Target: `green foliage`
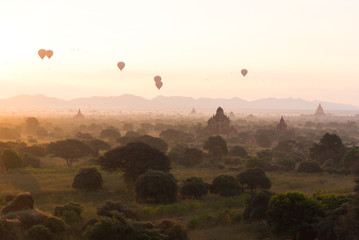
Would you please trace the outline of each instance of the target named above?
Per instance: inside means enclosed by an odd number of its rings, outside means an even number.
[[[342,160],[343,164],[345,168],[350,168],[354,166],[359,164],[359,147],[352,147],[354,148],[349,148],[345,153]]]
[[[187,179],[183,182],[183,183],[180,190],[181,195],[183,198],[194,199],[199,199],[203,196],[207,194],[208,190],[207,186],[203,181],[201,178],[196,177],[192,177]]]
[[[186,144],[177,144],[169,151],[168,156],[171,162],[177,163],[181,163],[182,160],[185,152],[188,147]]]
[[[68,225],[74,225],[80,223],[81,219],[80,217],[75,211],[71,210],[64,210],[62,213],[62,217]]]
[[[187,221],[187,224],[186,224],[188,228],[193,229],[200,227],[211,227],[220,226],[231,225],[239,222],[242,218],[241,212],[240,210],[235,208],[233,209],[228,209],[228,208],[220,211],[214,214],[213,215],[207,212],[200,214],[202,215],[192,217],[191,219]]]
[[[333,134],[328,133],[324,134],[319,143],[314,143],[312,147],[310,149],[310,157],[322,163],[326,160],[329,159],[333,159],[335,163],[339,163],[345,151],[345,148],[340,137],[338,135],[334,134]]]
[[[188,240],[188,237],[185,229],[182,224],[169,220],[162,220],[161,222],[155,225],[155,227],[160,229],[161,233],[168,236],[168,238],[166,239],[181,240]]]
[[[199,149],[195,148],[187,148],[184,152],[183,157],[179,163],[185,166],[192,166],[200,164],[202,161],[203,156],[203,152]]]
[[[53,239],[53,237],[49,229],[43,225],[42,225],[38,224],[40,225],[35,225],[31,228],[26,231],[25,233],[24,240],[49,240]]]
[[[307,196],[302,193],[296,192],[288,192],[286,193],[278,193],[273,196],[269,201],[267,214],[270,225],[271,225],[272,231],[276,233],[289,235],[295,239],[297,235],[305,232],[313,231],[312,224],[316,223],[317,217],[324,216],[324,211],[321,205],[314,199]]]
[[[71,167],[73,162],[77,160],[82,157],[86,156],[92,153],[92,151],[90,147],[82,142],[78,140],[74,139],[65,139],[67,140],[62,140],[50,143],[47,148],[48,153],[53,155],[53,156],[62,158],[66,160],[67,164],[67,166]]]
[[[222,154],[226,155],[228,152],[227,143],[221,136],[217,135],[218,136],[210,136],[204,144],[203,149],[208,150],[210,154],[214,155],[217,153],[218,155],[218,149],[220,149]]]
[[[123,147],[119,147],[108,151],[103,156],[98,159],[98,163],[106,170],[114,171],[121,170],[124,174],[124,178],[127,183],[133,183],[141,174],[145,173],[148,169],[159,170],[166,172],[168,172],[170,168],[170,162],[167,156],[161,152],[154,148],[146,144],[139,142],[130,143]]]
[[[294,170],[296,163],[293,159],[287,158],[277,158],[274,160],[276,165],[277,165],[282,169],[288,171]]]
[[[5,149],[0,156],[1,163],[8,169],[12,169],[21,168],[23,163],[22,159],[21,158],[14,150],[10,149]]]
[[[138,222],[128,220],[119,215],[117,215],[111,218],[109,217],[99,217],[94,220],[94,223],[87,227],[84,233],[85,237],[89,240],[140,240],[144,239],[159,240],[163,240],[167,239],[165,235],[161,234],[154,229],[146,229],[145,225]]]
[[[79,217],[77,218],[81,218],[81,216],[80,216],[83,210],[83,208],[79,203],[71,202],[66,203],[68,204],[56,206],[54,210],[54,215],[58,217],[66,217],[63,215],[67,215],[71,222],[72,215],[72,212],[76,214]],[[75,218],[74,216],[73,218]]]
[[[137,202],[156,203],[162,203],[166,204],[171,203],[176,201],[177,195],[177,182],[175,178],[171,174],[162,172],[163,171],[148,170],[147,172],[140,176],[137,180],[135,184],[135,193]]]
[[[32,155],[26,153],[23,157],[23,164],[25,167],[29,167],[38,168],[40,167],[40,160],[39,158]]]
[[[262,191],[260,192],[253,192],[252,191],[251,196],[248,200],[247,205],[244,210],[243,215],[244,219],[251,220],[263,220],[267,218],[266,211],[267,213],[268,208],[268,204],[273,194],[273,193],[266,191]]]
[[[111,147],[111,145],[105,141],[98,139],[93,139],[89,141],[88,140],[87,144],[92,150],[94,156],[97,156],[99,153],[99,151],[109,150]]]
[[[121,137],[121,135],[118,129],[112,126],[110,126],[105,129],[101,130],[100,134],[100,138],[105,139],[115,140]]]
[[[2,218],[1,220],[0,218],[0,239],[9,240],[18,240],[15,229],[11,225],[8,221],[8,220]]]
[[[300,163],[297,169],[296,170],[297,172],[301,172],[312,173],[322,172],[322,168],[320,166],[318,162],[312,161],[305,161]]]
[[[274,139],[275,134],[273,130],[258,129],[256,132],[254,137],[256,142],[260,147],[267,148],[271,147],[273,139]]]
[[[136,142],[140,142],[148,145],[154,148],[163,153],[166,153],[168,149],[168,145],[164,140],[160,138],[154,137],[148,135],[144,135],[133,139],[129,141],[131,143]]]
[[[257,188],[265,189],[269,189],[271,186],[271,182],[264,171],[265,170],[263,170],[259,168],[251,168],[253,169],[248,169],[241,173],[236,177],[240,184],[245,185],[249,187],[251,191],[255,190]]]
[[[215,194],[219,194],[221,196],[226,196],[224,197],[239,195],[243,193],[244,191],[237,180],[232,176],[226,175],[220,175],[213,180],[211,185],[210,188],[210,192]]]
[[[188,140],[193,140],[193,136],[192,134],[177,130],[173,129],[169,129],[162,131],[159,135],[159,137],[169,142],[169,141],[182,142],[188,142]]]
[[[113,211],[116,211],[124,215],[124,217],[132,219],[137,219],[137,215],[126,206],[119,201],[116,202],[112,201],[106,201],[101,207],[97,209],[97,215],[102,216],[112,217],[113,215]]]
[[[53,233],[56,234],[64,232],[66,228],[66,224],[65,223],[62,219],[54,217],[48,217],[43,224],[46,227]]]
[[[323,194],[319,195],[317,194],[313,194],[313,196],[323,207],[323,208],[325,211],[334,210],[337,208],[338,208],[343,204],[351,201],[351,199],[348,195],[336,194]]]
[[[248,153],[246,149],[244,147],[240,146],[234,146],[230,149],[229,153],[230,155],[239,157],[246,158],[248,157]]]
[[[244,162],[244,166],[247,168],[258,168],[265,169],[268,164],[264,159],[256,157],[252,157],[248,159]]]
[[[74,178],[74,180],[72,186],[73,188],[78,189],[90,191],[93,190],[97,190],[101,189],[103,184],[103,180],[101,175],[97,170],[96,168],[84,168],[79,171],[79,172]]]

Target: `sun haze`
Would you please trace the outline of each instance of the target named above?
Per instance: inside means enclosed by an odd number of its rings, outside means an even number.
[[[359,90],[359,57],[358,1],[319,0],[315,1],[259,0],[235,0],[219,1],[199,0],[167,1],[163,0],[147,1],[131,1],[105,0],[101,1],[65,0],[42,1],[36,0],[2,0],[0,4],[0,98],[23,94],[41,94],[68,99],[83,96],[115,96],[127,93],[151,98],[157,95],[203,97],[237,97],[249,100],[270,97],[298,97],[310,100],[318,99],[359,105],[357,94]],[[38,54],[38,49],[53,50],[53,57],[41,60]],[[162,77],[162,86],[159,91],[153,78],[157,75]],[[126,64],[121,72],[116,64],[121,61]],[[247,69],[248,73],[244,78],[241,69]]]

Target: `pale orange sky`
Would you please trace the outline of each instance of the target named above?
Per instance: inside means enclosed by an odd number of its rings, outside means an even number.
[[[114,96],[128,93],[150,98],[160,95],[171,96],[242,98],[248,100],[270,97],[284,98],[289,97],[347,103],[359,105],[359,2],[355,0],[338,1],[328,0],[228,0],[221,1],[199,0],[155,0],[151,1],[87,0],[0,0],[0,98],[23,94],[43,94],[67,99],[86,96]],[[36,53],[41,48],[54,50],[53,58],[42,61]],[[153,80],[154,75],[162,75],[163,87],[158,91]],[[127,65],[121,73],[116,65],[118,61],[124,61]],[[249,72],[244,79],[240,73],[241,68],[247,68]]]

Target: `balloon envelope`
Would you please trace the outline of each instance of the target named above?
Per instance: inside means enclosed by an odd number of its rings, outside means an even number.
[[[248,72],[247,69],[242,69],[241,72],[244,77],[246,76]]]
[[[155,84],[158,89],[160,89],[162,86],[163,85],[162,81],[159,80],[158,82],[157,80]]]
[[[50,59],[53,55],[53,51],[51,50],[47,50],[46,52],[46,56]]]
[[[125,63],[123,62],[118,62],[117,64],[118,68],[122,71],[125,66]]]
[[[159,76],[155,76],[154,79],[156,82],[161,81],[161,77]]]
[[[39,51],[38,49],[38,54],[42,60],[47,54],[47,51],[44,49],[40,49]]]

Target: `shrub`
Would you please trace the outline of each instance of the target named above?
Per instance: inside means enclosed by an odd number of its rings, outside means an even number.
[[[103,182],[101,174],[98,172],[96,168],[85,168],[80,170],[78,174],[74,177],[74,181],[73,182],[72,187],[77,189],[88,190],[88,191],[93,190],[98,190],[102,188]]]
[[[278,193],[273,196],[269,201],[267,214],[273,232],[284,234],[290,236],[294,239],[298,236],[308,234],[314,231],[312,225],[317,222],[318,217],[324,216],[324,212],[322,206],[314,199],[307,196],[302,193],[294,192],[289,192],[285,193]],[[315,239],[310,237],[305,238],[300,236],[300,239]]]
[[[121,213],[127,218],[133,219],[137,219],[137,218],[136,214],[127,207],[124,205],[119,201],[116,202],[112,201],[106,201],[103,206],[97,209],[97,215],[102,216],[112,217],[113,215],[112,211],[118,211],[116,212]]]
[[[155,227],[159,228],[161,232],[162,233],[168,236],[168,238],[166,239],[181,240],[187,240],[189,239],[187,235],[186,231],[182,224],[169,220],[162,220],[161,222],[155,225]]]
[[[29,167],[38,168],[40,167],[40,160],[39,158],[32,155],[26,153],[23,158],[23,164],[25,167]]]
[[[184,152],[183,158],[181,159],[180,163],[185,166],[193,166],[201,163],[202,161],[203,156],[203,152],[199,149],[195,148],[187,148]]]
[[[268,204],[273,194],[273,193],[266,191],[262,191],[258,193],[254,192],[253,192],[248,200],[247,205],[243,213],[243,215],[244,219],[255,220],[257,220],[266,219],[267,217],[266,213],[268,208]]]
[[[233,176],[226,175],[222,175],[217,177],[212,181],[212,183],[210,189],[211,193],[218,194],[221,196],[231,196],[238,195],[244,192],[243,188],[241,187],[239,183]]]
[[[130,221],[118,215],[111,218],[109,217],[99,217],[94,220],[92,224],[88,225],[85,230],[84,234],[88,240],[102,240],[106,239],[111,240],[129,240],[146,239],[163,240],[168,239],[166,235],[161,234],[154,229],[147,229],[144,227],[149,225],[142,224],[138,222]]]
[[[63,212],[62,216],[67,224],[72,225],[79,223],[81,220],[80,216],[74,211],[72,210],[67,210],[63,211]]]
[[[59,218],[53,217],[48,217],[43,224],[46,227],[53,233],[57,234],[65,231],[66,226],[63,220]]]
[[[351,201],[351,198],[350,197],[346,195],[336,194],[325,194],[317,195],[319,194],[314,194],[313,196],[323,207],[325,211],[331,210],[335,210],[335,209],[340,207],[341,205],[350,201]]]
[[[180,191],[181,195],[183,198],[194,199],[199,199],[203,196],[207,194],[208,190],[207,186],[203,181],[201,178],[196,177],[192,177],[190,178],[189,178],[184,181]]]
[[[6,219],[0,219],[0,239],[9,240],[16,240],[19,238],[17,238],[15,229],[12,227]]]
[[[271,186],[271,182],[270,180],[262,169],[258,168],[254,168],[252,169],[248,169],[238,175],[237,174],[237,179],[241,185],[246,185],[252,190],[258,188],[265,189],[269,189]]]
[[[23,163],[21,158],[14,150],[10,149],[5,149],[0,156],[0,159],[3,165],[8,169],[12,169],[21,168]]]
[[[148,170],[147,172],[139,177],[135,184],[135,190],[136,200],[140,202],[155,203],[165,203],[163,204],[171,203],[176,201],[177,189],[177,183],[175,178],[171,174],[162,172],[163,171]]]
[[[54,210],[54,215],[58,217],[62,217],[66,211],[72,211],[78,215],[80,217],[82,210],[83,212],[83,208],[79,203],[69,202],[67,204],[63,205],[56,206]]]
[[[298,172],[313,173],[322,172],[322,168],[320,166],[318,162],[312,161],[304,161],[300,163],[296,171]]]
[[[246,149],[244,147],[240,146],[235,146],[231,148],[229,152],[230,155],[239,157],[246,158],[248,157],[248,153]]]
[[[53,237],[49,229],[43,225],[39,225],[41,224],[37,225],[36,225],[29,229],[25,232],[24,240],[49,240],[53,238]]]

